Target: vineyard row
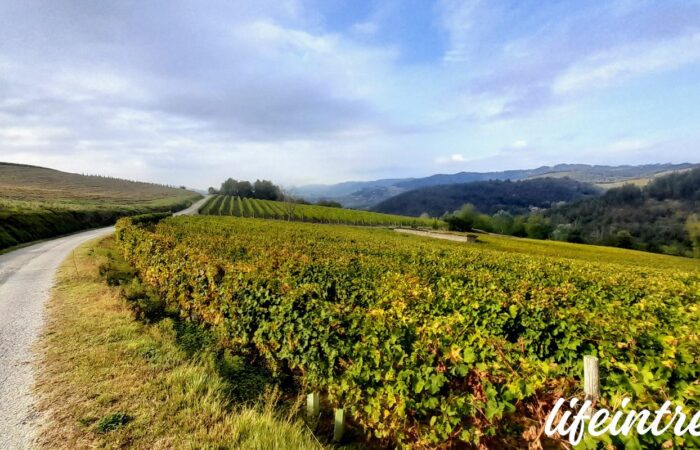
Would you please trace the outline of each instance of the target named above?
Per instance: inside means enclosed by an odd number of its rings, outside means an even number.
[[[318,223],[344,224],[366,226],[389,226],[423,228],[443,228],[444,223],[436,219],[410,217],[347,209],[276,201],[237,197],[224,195],[218,195],[212,197],[200,210],[200,214],[209,215],[229,216],[289,220]]]

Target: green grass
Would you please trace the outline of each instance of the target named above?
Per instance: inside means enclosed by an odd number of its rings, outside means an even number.
[[[40,343],[41,357],[38,369],[37,387],[44,419],[39,442],[41,448],[129,448],[144,449],[161,448],[311,449],[320,447],[304,426],[294,417],[295,408],[280,408],[279,394],[268,390],[264,398],[255,396],[246,403],[236,402],[231,393],[242,388],[252,391],[252,377],[247,376],[232,363],[225,366],[234,377],[222,376],[221,359],[201,341],[206,337],[169,318],[148,322],[135,319],[133,311],[116,286],[109,286],[97,270],[108,266],[127,273],[130,269],[112,255],[112,237],[101,241],[86,244],[76,250],[74,258],[62,264],[48,307],[48,320]]]
[[[296,204],[290,209],[289,205],[279,201],[252,199],[220,195],[212,197],[201,209],[200,213],[204,215],[217,215],[288,220],[291,214],[292,220],[305,222],[370,226],[393,226],[433,228],[443,228],[445,224],[437,219],[411,217],[348,209],[328,207],[315,205]]]
[[[649,184],[657,178],[665,176],[670,174],[677,173],[685,172],[692,169],[683,169],[679,170],[671,170],[660,172],[646,177],[632,178],[623,180],[604,182],[604,181],[593,183],[596,185],[604,189],[610,189],[620,187],[626,184],[632,184],[637,186],[641,188]]]
[[[700,260],[652,253],[611,247],[579,244],[555,241],[539,240],[496,235],[487,235],[479,234],[479,240],[484,242],[482,247],[505,252],[544,257],[572,259],[595,263],[610,263],[649,269],[667,269],[689,271],[700,271]]]
[[[700,271],[700,260],[688,258],[612,247],[573,243],[558,241],[533,239],[494,234],[478,233],[478,239],[477,248],[547,258],[559,258],[596,263],[610,263],[649,269],[666,269],[690,271]],[[439,231],[437,232],[430,232],[430,236],[417,237],[421,239],[435,239],[444,236],[458,236],[463,238],[467,233],[448,231]]]
[[[73,174],[40,167],[0,163],[0,250],[26,243],[86,229],[112,224],[120,217],[151,212],[174,211],[186,207],[201,196],[195,192],[159,185],[104,177]]]

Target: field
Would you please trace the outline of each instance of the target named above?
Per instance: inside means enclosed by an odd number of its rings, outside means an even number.
[[[200,214],[212,215],[277,219],[288,219],[291,215],[295,221],[370,226],[389,226],[428,227],[439,228],[445,224],[435,219],[419,218],[362,211],[313,205],[295,204],[290,211],[290,206],[283,202],[218,195],[211,198],[200,210]]]
[[[603,182],[594,183],[599,187],[607,190],[608,189],[620,187],[626,184],[632,184],[639,187],[643,187],[649,184],[656,179],[661,177],[675,173],[679,173],[686,172],[693,169],[681,169],[677,170],[672,170],[659,172],[649,176],[645,177],[633,178],[623,180]]]
[[[126,258],[171,307],[179,309],[183,317],[210,327],[231,350],[258,353],[275,373],[297,380],[296,385],[322,393],[326,407],[345,407],[354,425],[383,444],[431,447],[463,442],[495,448],[522,448],[540,439],[544,417],[558,397],[580,394],[582,355],[599,355],[602,374],[602,405],[615,407],[625,395],[633,399],[633,407],[655,409],[667,399],[696,411],[700,405],[700,326],[697,321],[700,296],[700,266],[697,261],[611,249],[486,236],[483,243],[470,245],[395,233],[391,230],[223,217],[170,218],[157,224],[137,223],[125,218],[118,223],[117,242]],[[700,443],[687,435],[684,442],[668,434],[657,437],[650,435],[612,442],[618,446],[658,448],[664,443],[692,446]]]
[[[81,230],[111,224],[119,217],[150,212],[178,210],[188,205],[201,196],[194,192],[160,185],[94,176],[83,176],[40,167],[0,163],[0,250],[11,246]]]

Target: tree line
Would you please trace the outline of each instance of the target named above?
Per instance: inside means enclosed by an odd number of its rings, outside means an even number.
[[[239,181],[232,178],[228,178],[221,185],[219,189],[212,187],[208,188],[208,194],[217,194],[265,200],[284,201],[285,203],[302,204],[312,204],[300,197],[296,196],[293,190],[286,190],[270,181],[257,179],[254,183],[243,180]],[[342,208],[341,204],[335,201],[325,199],[321,199],[315,204],[322,206],[338,208]]]
[[[209,194],[217,194],[235,196],[243,198],[252,198],[266,200],[276,200],[280,201],[284,199],[284,193],[282,189],[269,180],[257,180],[253,183],[243,180],[239,181],[232,178],[229,178],[223,182],[218,190],[212,187],[208,189]]]
[[[528,214],[514,215],[504,209],[491,215],[481,213],[472,204],[466,204],[459,209],[443,217],[450,229],[459,231],[480,230],[515,236],[611,246],[675,255],[700,257],[700,191],[700,168],[657,178],[643,188],[630,184],[608,190],[601,196],[558,205],[548,209],[532,208]]]
[[[373,210],[379,212],[394,214],[415,216],[425,212],[434,217],[456,210],[466,203],[474,205],[480,212],[492,215],[501,210],[520,215],[528,214],[531,207],[549,208],[560,202],[572,202],[601,195],[601,189],[589,184],[566,178],[535,178],[537,179],[515,181],[505,180],[493,180],[425,187],[399,194],[376,205]]]

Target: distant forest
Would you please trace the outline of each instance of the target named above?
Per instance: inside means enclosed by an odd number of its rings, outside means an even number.
[[[556,205],[546,210],[532,210],[526,215],[513,214],[503,209],[491,215],[483,213],[475,204],[467,204],[452,213],[442,216],[453,230],[465,231],[475,229],[525,237],[612,246],[676,255],[700,257],[700,168],[658,177],[643,188],[630,184],[608,190],[601,196]],[[490,212],[503,202],[499,202],[484,209]],[[511,185],[520,186],[519,182]]]
[[[403,193],[382,202],[373,208],[374,211],[393,214],[416,216],[424,213],[436,217],[456,210],[466,203],[473,205],[481,213],[492,214],[503,211],[513,214],[528,214],[532,208],[549,208],[560,202],[569,202],[599,196],[603,191],[592,185],[565,178],[538,178],[529,180],[518,181],[500,180],[482,181],[426,187]]]
[[[700,168],[688,171],[671,174],[656,179],[642,189],[630,184],[609,190],[601,197],[559,206],[547,211],[546,216],[554,233],[571,240],[597,244],[608,245],[679,255],[689,255],[700,250],[697,213],[700,213]]]

